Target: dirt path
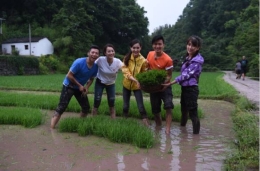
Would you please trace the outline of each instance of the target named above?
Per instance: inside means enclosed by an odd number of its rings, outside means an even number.
[[[252,102],[258,106],[258,110],[259,108],[259,81],[253,80],[247,77],[245,77],[245,80],[240,79],[236,79],[236,74],[230,71],[225,71],[224,80],[228,83],[232,85],[239,93],[247,98]],[[258,112],[259,114],[259,109]]]

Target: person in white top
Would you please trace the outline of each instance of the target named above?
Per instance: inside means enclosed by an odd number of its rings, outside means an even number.
[[[97,115],[98,111],[98,108],[100,105],[104,88],[106,89],[107,99],[110,111],[110,115],[112,119],[116,117],[115,106],[114,108],[115,102],[115,82],[117,75],[118,72],[121,68],[123,64],[121,60],[117,58],[113,57],[115,56],[115,52],[114,47],[112,44],[108,44],[104,46],[103,52],[104,56],[99,57],[95,62],[98,66],[98,71],[96,80],[95,84],[94,95],[94,106],[92,110],[92,115]]]

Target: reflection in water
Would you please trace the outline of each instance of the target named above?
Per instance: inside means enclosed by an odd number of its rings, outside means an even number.
[[[182,127],[177,123],[172,122],[171,135],[165,135],[165,126],[157,127],[153,124],[150,126],[151,130],[155,132],[155,135],[158,140],[158,146],[148,150],[149,152],[141,154],[141,159],[137,159],[133,156],[127,156],[127,159],[122,156],[118,154],[117,159],[118,157],[118,170],[131,170],[135,167],[135,170],[152,171],[164,170],[167,171],[197,171],[212,170],[217,171],[222,169],[224,160],[228,149],[225,145],[228,141],[229,137],[227,136],[230,134],[225,135],[223,131],[213,132],[215,131],[214,127],[210,129],[206,127],[201,127],[200,135],[194,135],[191,122],[188,123],[186,127]],[[135,161],[136,165],[133,165],[133,161]],[[125,165],[126,161],[129,167]]]
[[[166,148],[166,134],[164,133],[165,129],[162,128],[159,133],[160,139],[160,150],[162,153],[163,154],[165,152]],[[161,158],[163,158],[163,155],[161,155]]]
[[[56,131],[58,130],[52,129],[50,128],[49,130],[51,133],[52,138],[55,145],[63,144],[61,143],[62,139],[60,138],[60,134]]]
[[[196,150],[198,146],[199,136],[201,135],[196,135],[192,134],[192,128],[188,126],[186,127],[180,127],[180,132],[181,130],[180,137],[180,154],[179,158],[180,162],[180,167],[179,171],[195,170],[195,168],[197,160],[196,155],[197,151]]]
[[[178,171],[180,168],[179,164],[180,164],[179,156],[180,154],[180,142],[181,138],[179,137],[181,132],[179,128],[180,127],[174,127],[171,129],[171,133],[170,138],[171,142],[170,146],[171,144],[172,159],[169,165],[170,165],[170,170],[173,171]]]
[[[118,171],[124,171],[125,167],[124,160],[124,156],[122,154],[118,153],[117,155],[118,163],[117,165]]]
[[[140,166],[145,170],[149,170],[149,163],[147,161],[147,156],[144,160],[143,158],[143,164]]]

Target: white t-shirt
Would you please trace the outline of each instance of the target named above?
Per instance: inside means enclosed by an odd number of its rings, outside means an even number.
[[[98,65],[98,69],[97,78],[99,78],[101,81],[101,83],[108,85],[114,84],[117,76],[118,70],[121,69],[121,68],[123,64],[120,59],[114,57],[112,64],[110,66],[109,63],[107,61],[107,57],[105,56],[101,56],[94,62]]]

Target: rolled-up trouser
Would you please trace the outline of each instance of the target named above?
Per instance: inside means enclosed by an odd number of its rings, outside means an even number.
[[[186,87],[182,86],[181,99],[181,113],[182,111],[181,125],[184,126],[186,125],[188,118],[188,113],[191,120],[192,120],[193,128],[193,133],[199,133],[200,127],[200,123],[198,115],[198,103],[197,103],[199,92],[198,86],[188,86]]]
[[[74,95],[76,99],[81,107],[81,112],[85,114],[89,113],[90,109],[90,106],[89,101],[87,95],[82,95],[82,92],[79,91],[79,89],[74,89],[67,86],[63,85],[60,97],[60,100],[58,105],[55,111],[60,115],[64,114],[63,113],[66,109],[73,95]]]

